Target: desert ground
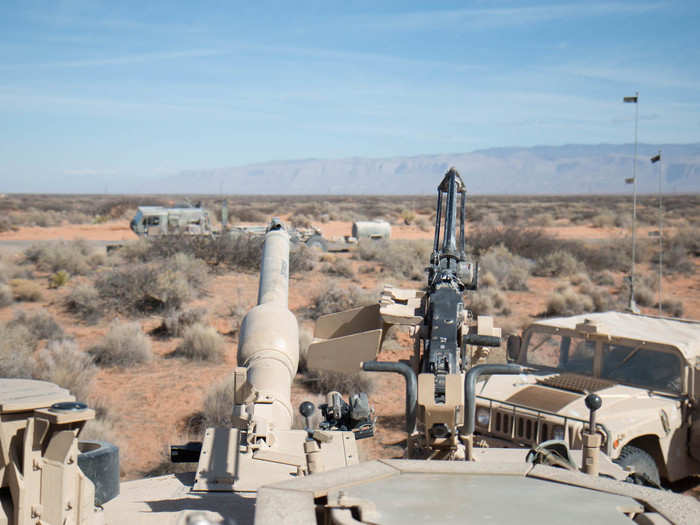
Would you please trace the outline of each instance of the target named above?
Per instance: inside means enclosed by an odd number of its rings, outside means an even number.
[[[168,446],[196,439],[207,424],[226,421],[231,410],[226,382],[236,364],[237,334],[242,316],[256,301],[260,239],[241,238],[223,245],[204,245],[182,237],[147,243],[130,231],[129,222],[138,205],[179,203],[172,196],[109,196],[6,195],[0,201],[0,332],[0,374],[21,377],[34,377],[57,382],[99,410],[85,434],[119,444],[124,480],[171,471],[167,458]],[[520,196],[472,198],[468,210],[468,248],[481,266],[481,288],[464,296],[474,313],[493,315],[505,334],[516,333],[535,318],[621,308],[628,300],[624,278],[630,265],[631,197],[589,195],[560,197]],[[227,197],[230,223],[264,224],[274,215],[295,226],[317,226],[329,240],[350,234],[353,220],[381,218],[392,223],[392,239],[387,243],[366,243],[347,253],[321,253],[302,247],[294,247],[289,306],[300,322],[302,350],[309,343],[317,316],[374,301],[383,284],[422,288],[433,232],[435,197],[232,197]],[[677,195],[665,197],[663,220],[664,270],[662,290],[665,313],[700,320],[700,195]],[[389,374],[336,378],[300,371],[292,389],[293,403],[322,400],[318,392],[332,386],[348,392],[358,388],[368,389],[377,414],[377,436],[359,442],[363,458],[401,456],[402,450],[403,381]],[[658,210],[656,196],[641,196],[638,208],[636,301],[645,313],[658,313]],[[412,348],[407,333],[394,332],[378,358],[385,360],[408,358]],[[190,198],[201,201],[216,220],[223,197]],[[122,248],[106,253],[106,244],[121,244]],[[491,359],[502,359],[503,353],[495,352]]]

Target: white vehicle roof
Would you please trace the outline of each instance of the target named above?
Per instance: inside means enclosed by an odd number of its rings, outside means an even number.
[[[700,355],[700,322],[696,321],[668,319],[629,313],[615,312],[609,312],[584,314],[568,317],[554,318],[537,321],[531,326],[544,326],[574,330],[578,324],[588,321],[595,324],[597,328],[597,334],[603,334],[627,339],[647,341],[675,346],[687,359],[692,360]]]

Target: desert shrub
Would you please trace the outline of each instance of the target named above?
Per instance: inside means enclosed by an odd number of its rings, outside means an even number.
[[[14,278],[33,278],[32,272],[28,268],[17,265],[14,261],[8,260],[0,260],[0,283],[7,283]]]
[[[408,225],[412,224],[415,220],[416,218],[416,214],[413,210],[404,209],[401,213],[401,218],[404,224]]]
[[[5,284],[0,284],[0,307],[4,307],[9,305],[13,303],[14,297],[13,291],[12,291],[11,287]]]
[[[498,287],[499,283],[497,279],[494,274],[489,271],[485,271],[481,270],[479,276],[479,286],[483,288],[494,287]]]
[[[80,351],[77,344],[73,340],[50,340],[48,345],[38,353],[34,373],[35,378],[49,381],[69,390],[79,400],[86,400],[90,390],[96,371],[94,364],[90,356]]]
[[[19,325],[25,326],[32,336],[37,340],[45,339],[50,340],[57,340],[63,338],[64,332],[61,327],[50,314],[47,310],[42,309],[32,313],[28,313],[24,311],[16,312],[14,318],[7,325],[11,327]]]
[[[432,247],[430,241],[414,241],[395,240],[391,241],[361,241],[356,256],[365,261],[376,261],[380,263],[384,271],[398,278],[419,281],[425,279],[425,268],[429,261]]]
[[[493,288],[483,288],[468,294],[466,303],[473,316],[484,315],[491,315],[507,311],[506,300],[505,296],[500,290]]]
[[[614,277],[611,272],[607,271],[597,272],[593,277],[593,281],[597,284],[601,286],[612,286],[616,283]]]
[[[534,261],[544,253],[552,252],[561,246],[561,241],[547,235],[542,230],[514,227],[494,227],[492,228],[479,228],[470,233],[468,241],[469,248],[478,256],[484,253],[494,246],[503,245],[511,253]]]
[[[494,213],[486,213],[480,218],[479,223],[480,227],[485,228],[497,228],[502,226],[502,223],[498,215]]]
[[[569,281],[572,285],[576,286],[581,285],[587,286],[591,284],[590,278],[587,273],[583,272],[572,274],[569,277]]]
[[[618,309],[618,305],[616,300],[607,289],[596,287],[587,293],[593,302],[593,307],[596,312],[601,312]]]
[[[161,324],[151,332],[154,335],[165,337],[181,337],[187,328],[202,321],[206,315],[207,311],[203,308],[195,308],[187,310],[177,310],[169,312],[162,318]]]
[[[303,244],[292,245],[290,250],[289,261],[289,271],[290,275],[298,274],[298,273],[310,271],[314,269],[314,261],[316,257],[315,251]]]
[[[168,310],[177,309],[185,302],[197,296],[203,289],[207,277],[207,273],[203,263],[183,254],[177,254],[170,260],[145,263],[133,263],[127,267],[117,267],[102,273],[95,282],[95,286],[102,300],[116,310],[131,313]]]
[[[86,284],[80,284],[73,288],[65,299],[64,305],[69,312],[88,322],[95,322],[101,317],[101,304],[99,295],[97,291],[92,285]]]
[[[83,241],[60,241],[55,243],[36,245],[30,246],[24,253],[25,260],[34,264],[41,270],[52,272],[57,272],[63,270],[69,273],[78,275],[87,273],[90,269],[90,265],[88,261],[90,254],[90,247]]]
[[[310,228],[312,225],[312,219],[305,215],[294,215],[291,219],[291,225],[295,228]]]
[[[34,366],[34,360],[32,355],[34,348],[34,339],[27,328],[22,325],[9,326],[6,324],[0,324],[0,377],[11,378],[28,378],[32,377]]]
[[[232,418],[232,408],[234,405],[234,386],[233,377],[231,375],[221,382],[213,386],[208,392],[203,404],[203,408],[201,416],[203,428],[220,426],[227,427],[231,427],[233,423]]]
[[[9,283],[15,300],[32,302],[41,300],[43,296],[41,287],[36,283],[27,279],[12,279]]]
[[[372,380],[368,372],[345,373],[325,371],[307,371],[304,375],[303,382],[312,393],[325,394],[332,391],[336,391],[346,395],[354,394],[360,392],[371,393],[373,388]]]
[[[548,212],[538,214],[532,217],[529,222],[533,225],[541,227],[549,227],[554,225],[555,219],[553,215]]]
[[[616,217],[611,211],[605,211],[597,215],[592,218],[592,223],[594,227],[599,228],[611,227],[615,225],[615,221]]]
[[[48,285],[50,289],[55,289],[59,288],[67,283],[71,276],[64,270],[60,270],[54,273],[49,276],[48,281]]]
[[[495,277],[497,283],[507,290],[528,290],[527,283],[532,265],[531,261],[519,256],[511,254],[503,244],[489,248],[481,257],[479,262],[481,269],[490,273]]]
[[[161,241],[158,239],[149,240],[144,238],[139,238],[138,240],[125,243],[116,250],[111,253],[120,257],[129,262],[147,262],[155,258],[162,257],[160,254],[154,254],[154,251]]]
[[[670,316],[679,318],[683,316],[684,312],[684,308],[682,302],[678,300],[666,300],[662,302],[662,314]],[[658,303],[654,307],[658,307]]]
[[[645,284],[640,282],[635,284],[634,291],[634,297],[635,301],[638,305],[645,306],[651,306],[655,301],[655,293],[650,287]]]
[[[150,342],[146,335],[142,332],[139,323],[124,323],[114,322],[110,327],[103,341],[88,351],[98,366],[109,367],[109,366],[132,367],[150,361],[152,357]]]
[[[119,256],[130,262],[138,262],[142,263],[171,258],[178,253],[186,254],[192,258],[198,259],[213,267],[220,267],[244,271],[259,271],[262,256],[263,236],[243,233],[233,235],[207,236],[183,235],[170,235],[155,237],[147,242],[140,240],[136,242],[127,244],[118,251]],[[314,257],[306,246],[302,244],[292,244],[290,251],[289,270],[291,274],[312,269]]]
[[[193,360],[202,361],[221,362],[225,354],[225,347],[223,337],[212,327],[200,323],[196,323],[185,329],[183,341],[175,350],[172,354],[173,356],[182,357]]]
[[[554,291],[547,304],[546,311],[546,315],[552,315],[569,316],[593,311],[594,307],[593,300],[588,296],[580,294],[570,287]]]
[[[678,243],[672,243],[668,248],[663,250],[662,262],[664,271],[671,274],[675,273],[692,274],[695,272],[695,263],[691,258],[688,250],[685,245]]]
[[[312,300],[307,314],[313,319],[318,319],[320,316],[345,310],[356,307],[369,305],[376,302],[376,295],[365,291],[356,286],[352,286],[348,289],[339,288],[335,283],[328,283],[322,287]]]
[[[330,275],[334,275],[344,277],[351,279],[355,277],[355,273],[350,263],[346,259],[342,258],[336,258],[335,261],[325,264],[321,267],[321,271]]]
[[[551,277],[568,276],[582,271],[582,266],[576,258],[572,254],[567,251],[560,250],[556,250],[537,259],[533,271],[534,274],[538,276]]]

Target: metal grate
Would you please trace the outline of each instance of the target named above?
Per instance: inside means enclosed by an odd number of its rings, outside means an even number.
[[[610,381],[572,374],[558,374],[560,375],[550,376],[542,379],[538,379],[538,383],[571,391],[585,393],[595,392],[614,385],[615,383]]]

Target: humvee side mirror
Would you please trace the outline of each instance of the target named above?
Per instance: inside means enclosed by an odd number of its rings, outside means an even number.
[[[509,335],[507,342],[507,360],[510,362],[517,362],[520,355],[521,345],[521,337],[514,335]]]

